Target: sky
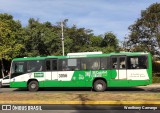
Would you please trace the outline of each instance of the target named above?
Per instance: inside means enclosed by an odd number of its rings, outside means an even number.
[[[158,2],[159,4],[160,0],[0,0],[0,13],[6,13],[11,14],[14,18],[16,20],[20,20],[22,25],[25,26],[28,24],[28,19],[31,18],[39,19],[40,22],[44,22],[48,21],[52,23],[53,25],[57,22],[63,21],[64,19],[68,19],[68,26],[76,25],[79,28],[83,27],[87,29],[92,29],[95,35],[99,35],[103,34],[107,32],[112,32],[116,35],[119,40],[123,41],[124,37],[129,34],[129,32],[128,27],[134,23],[141,15],[141,11],[144,10],[152,4]]]

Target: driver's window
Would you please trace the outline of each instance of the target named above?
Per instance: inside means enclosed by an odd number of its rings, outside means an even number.
[[[24,71],[24,62],[18,62],[20,63],[15,63],[14,72],[15,73],[23,73]]]

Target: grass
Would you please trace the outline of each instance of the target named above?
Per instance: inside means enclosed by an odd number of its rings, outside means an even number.
[[[100,93],[94,92],[87,93],[81,92],[83,93],[79,93],[73,92],[75,93],[69,93],[65,94],[65,92],[43,93],[44,92],[28,93],[30,92],[24,93],[1,93],[0,96],[0,104],[18,103],[32,102],[42,103],[55,102],[72,101],[160,101],[160,95],[159,93],[155,93],[149,92],[145,93],[140,91],[140,92],[136,93],[138,92],[133,93],[129,92],[109,92]]]

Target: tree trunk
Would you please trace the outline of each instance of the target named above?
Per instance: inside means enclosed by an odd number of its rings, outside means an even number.
[[[3,63],[3,59],[2,57],[1,64],[2,68],[1,69],[2,76],[4,79],[4,67]]]

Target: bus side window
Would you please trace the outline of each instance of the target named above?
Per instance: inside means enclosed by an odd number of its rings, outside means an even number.
[[[42,61],[38,60],[34,60],[32,61],[28,61],[27,64],[27,72],[35,72],[42,71]]]
[[[86,70],[87,68],[87,63],[85,58],[84,58],[82,59],[81,60],[81,70]]]
[[[58,70],[61,71],[67,71],[68,69],[67,64],[67,60],[65,59],[59,59],[58,62]]]
[[[75,70],[80,70],[80,62],[81,64],[80,59],[77,59],[77,67],[76,65]]]
[[[62,69],[63,71],[67,71],[68,69],[67,65],[67,61],[66,60],[62,60]]]
[[[138,65],[138,58],[136,57],[133,57],[129,58],[130,65],[129,66],[130,69],[135,69],[139,68]]]
[[[68,59],[68,66],[69,70],[73,71],[76,70],[80,70],[80,59]]]
[[[50,71],[51,69],[51,65],[50,60],[47,60],[46,63],[46,71]]]
[[[117,69],[117,63],[118,65],[117,61],[118,62],[117,58],[112,58],[112,62],[111,63],[112,69]]]
[[[99,59],[95,58],[96,59],[91,59],[93,63],[92,64],[91,68],[89,69],[94,70],[99,70],[100,68],[100,63]]]
[[[121,69],[125,69],[126,68],[126,64],[125,57],[120,57],[120,61],[119,68]]]
[[[81,60],[81,69],[84,70],[99,70],[100,68],[100,58],[84,58],[82,59]]]
[[[134,57],[130,56],[132,57],[128,57],[128,69],[147,69],[148,65],[148,63],[147,56],[132,56]]]
[[[101,59],[101,70],[104,70],[108,68],[108,58],[106,57],[102,58]]]
[[[57,70],[57,60],[53,60],[52,63],[52,70],[55,70],[53,71]]]
[[[148,67],[148,63],[147,56],[143,56],[139,57],[139,68],[142,69],[147,69]]]

